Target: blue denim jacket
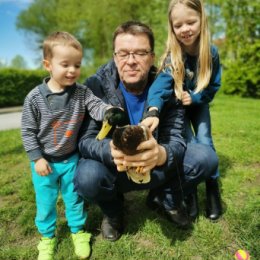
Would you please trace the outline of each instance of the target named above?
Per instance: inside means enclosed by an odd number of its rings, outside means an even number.
[[[185,60],[185,69],[186,73],[184,83],[184,89],[190,93],[192,100],[192,104],[203,104],[211,102],[213,100],[214,96],[219,89],[221,85],[221,68],[218,51],[216,47],[212,45],[211,47],[212,63],[212,73],[208,87],[202,91],[198,93],[194,93],[195,87],[196,76],[197,68],[197,57],[186,55]],[[157,107],[160,111],[163,106],[164,102],[166,102],[172,94],[173,90],[173,80],[170,69],[167,68],[159,74],[149,90],[148,97],[148,105],[149,107],[153,106]],[[167,59],[171,59],[168,56]]]

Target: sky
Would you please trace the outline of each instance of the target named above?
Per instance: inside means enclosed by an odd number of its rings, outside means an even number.
[[[22,55],[29,69],[30,68],[34,68],[39,67],[39,62],[35,61],[39,58],[39,54],[29,43],[29,39],[26,35],[25,31],[16,29],[16,19],[19,13],[23,10],[27,8],[33,0],[0,0],[0,61],[4,63],[10,64],[11,60],[17,55]]]

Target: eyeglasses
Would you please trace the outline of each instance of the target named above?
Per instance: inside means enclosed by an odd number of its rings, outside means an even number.
[[[115,52],[114,53],[115,56],[118,57],[119,60],[125,61],[129,59],[131,54],[132,56],[135,60],[141,60],[145,58],[148,54],[153,53],[152,51],[143,50],[139,50],[132,52],[130,52],[122,50],[121,51]]]

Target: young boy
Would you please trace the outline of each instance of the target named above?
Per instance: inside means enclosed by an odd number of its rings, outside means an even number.
[[[84,232],[84,225],[88,214],[83,210],[83,200],[74,192],[73,179],[79,156],[77,152],[77,136],[84,117],[86,108],[92,118],[101,121],[106,110],[110,107],[99,99],[87,88],[75,82],[80,77],[80,70],[83,53],[81,44],[73,36],[66,32],[55,32],[45,39],[43,45],[43,64],[45,69],[50,73],[50,77],[44,79],[42,84],[36,87],[29,93],[25,99],[22,116],[22,137],[24,146],[31,162],[32,178],[36,196],[37,212],[35,222],[39,232],[42,236],[41,240],[37,247],[39,251],[38,260],[49,260],[53,259],[54,252],[56,241],[55,235],[56,221],[56,204],[59,191],[60,189],[66,210],[65,212],[69,227],[72,234],[72,239],[76,255],[81,259],[87,258],[90,254],[91,249],[89,245],[91,234]]]

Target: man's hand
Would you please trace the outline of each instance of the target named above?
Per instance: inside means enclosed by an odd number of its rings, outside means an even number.
[[[127,155],[125,154],[114,146],[113,141],[110,142],[111,152],[112,156],[114,159],[114,163],[116,164],[118,172],[119,171],[125,171],[127,167],[142,167],[142,172],[146,172],[152,170],[154,167],[162,165],[166,162],[167,156],[166,151],[164,147],[159,145],[152,135],[151,131],[148,131],[149,137],[148,135],[148,140],[143,142],[138,146],[137,150],[140,152],[135,155]]]
[[[49,175],[52,171],[51,167],[49,165],[48,161],[47,161],[43,158],[41,158],[35,161],[35,171],[41,176],[45,176]]]
[[[190,105],[191,105],[192,101],[190,94],[186,91],[183,91],[182,96],[182,104],[187,106]]]
[[[117,169],[120,172],[126,171],[126,167],[124,165],[123,167],[124,158],[125,154],[121,151],[114,145],[113,141],[110,141],[111,154],[113,158],[115,165],[116,163]]]

